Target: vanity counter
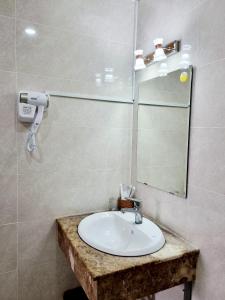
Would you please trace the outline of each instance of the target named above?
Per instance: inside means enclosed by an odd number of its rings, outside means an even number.
[[[87,295],[90,300],[132,300],[156,293],[161,291],[186,282],[191,282],[195,280],[197,259],[199,255],[199,251],[186,242],[164,228],[160,227],[166,239],[166,243],[163,248],[153,254],[136,257],[125,257],[115,256],[98,251],[88,245],[81,240],[78,234],[77,228],[81,220],[88,215],[82,215],[80,216],[73,216],[57,219],[58,233],[58,241],[61,248],[68,259],[72,269]]]

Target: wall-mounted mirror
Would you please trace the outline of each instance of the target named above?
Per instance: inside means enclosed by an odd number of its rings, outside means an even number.
[[[186,197],[187,191],[187,172],[190,112],[192,72],[191,66],[188,71],[188,79],[184,84],[180,80],[181,71],[177,70],[164,77],[158,77],[148,80],[140,82],[138,88],[138,133],[137,156],[137,181],[182,197]]]

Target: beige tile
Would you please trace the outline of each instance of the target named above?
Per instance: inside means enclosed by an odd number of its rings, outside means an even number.
[[[221,244],[220,238],[213,237],[210,241],[210,246],[206,240],[205,242],[205,246],[201,246],[202,254],[199,260],[197,274],[197,278],[194,291],[193,296],[209,300],[212,299],[220,299],[223,295],[223,283],[225,278],[224,271],[224,261],[223,257],[224,249],[224,240]],[[216,283],[216,289],[215,286],[215,281]]]
[[[87,168],[92,169],[106,169],[115,167],[115,159],[117,163],[116,167],[123,168],[127,168],[130,160],[131,146],[131,130],[127,128],[113,128],[101,127],[97,128],[73,126],[73,121],[64,123],[56,123],[46,118],[42,124],[38,133],[38,151],[31,155],[25,151],[26,137],[28,127],[21,125],[19,128],[20,131],[18,135],[19,150],[19,173],[22,174],[27,171],[48,171],[71,170],[71,166],[74,166],[79,169]]]
[[[108,153],[107,158],[107,167],[110,168],[114,168],[129,169],[129,167],[131,163],[131,154],[132,142],[131,131],[126,129],[119,129],[113,128],[115,129],[111,129],[108,138],[109,143],[107,149]]]
[[[0,2],[0,15],[10,16],[14,16],[15,14],[15,0],[4,0]]]
[[[59,31],[52,27],[47,27],[42,25],[32,24],[26,21],[17,21],[17,59],[18,71],[29,73],[35,75],[40,75],[57,77],[71,79],[75,80],[86,77],[91,75],[87,72],[88,65],[84,65],[83,62],[86,58],[88,50],[88,43],[92,42],[92,38],[86,38],[78,35],[74,35],[74,32],[70,31]],[[36,35],[32,37],[25,34],[25,29],[32,26],[37,31]],[[68,43],[71,47],[65,47]],[[95,47],[94,43],[92,47]]]
[[[225,108],[224,100],[225,91],[223,81],[225,70],[224,72],[225,65],[225,61],[220,61],[213,64],[208,65],[204,67],[196,69],[195,79],[194,80],[195,84],[194,84],[192,112],[191,125],[193,127],[225,127],[225,122],[223,113]]]
[[[74,79],[64,79],[57,77],[52,76],[36,75],[25,73],[18,72],[18,90],[34,90],[55,91],[63,93],[74,93],[77,91],[82,94],[87,94],[88,87],[86,83],[86,82],[81,81]]]
[[[26,260],[31,263],[40,263],[47,262],[52,260],[56,260],[57,242],[56,230],[55,219],[46,220],[22,223],[18,223],[18,256],[20,260]]]
[[[189,170],[189,183],[206,189],[224,194],[225,193],[224,184],[224,159],[225,137],[225,128],[192,128],[191,132],[190,147]]]
[[[66,79],[87,81],[95,80],[95,73],[99,73],[104,72],[104,67],[114,67],[115,61],[117,62],[118,70],[115,75],[121,76],[121,70],[118,61],[124,66],[125,64],[127,70],[131,72],[131,66],[126,64],[132,60],[132,56],[129,47],[116,43],[110,42],[104,43],[103,40],[87,36],[83,36],[78,34],[74,34],[73,30],[65,31],[61,30],[57,30],[53,27],[49,27],[42,25],[33,24],[23,21],[17,21],[17,42],[18,64],[18,70],[21,72],[25,72],[38,75],[58,77]],[[32,26],[37,32],[36,36],[32,37],[27,36],[24,31],[28,26]],[[86,59],[89,55],[89,45],[92,44],[92,55],[96,59],[87,61]],[[65,47],[68,43],[71,47],[65,48]],[[128,76],[132,76],[130,72]],[[99,57],[99,52],[102,55]]]
[[[6,225],[0,226],[0,273],[16,270],[17,266],[17,228],[16,224],[8,224],[10,225]]]
[[[153,188],[140,183],[136,183],[137,191],[135,195],[143,201],[143,210],[144,214],[151,216],[156,220],[162,224],[164,224],[168,228],[182,236],[185,237],[187,236],[187,203],[186,199],[183,199],[159,190]]]
[[[20,265],[19,270],[19,300],[29,299],[38,300],[40,299],[45,300],[53,300],[57,299],[56,285],[57,281],[56,274],[56,269],[57,265],[56,262],[40,264],[31,264],[30,262],[26,262],[22,261]]]
[[[8,223],[15,223],[17,220],[17,177],[14,173],[10,175],[0,175],[0,225],[2,225]]]
[[[108,102],[95,101],[78,99],[66,98],[51,97],[50,102],[50,107],[48,113],[47,120],[45,121],[52,123],[60,123],[61,125],[67,122],[73,126],[82,127],[97,128],[101,127],[106,128],[132,128],[132,114],[133,106],[129,104],[114,103]]]
[[[41,25],[34,25],[21,21],[17,21],[17,46],[18,70],[22,73],[28,73],[37,76],[53,77],[48,79],[49,85],[43,82],[43,88],[49,89],[53,88],[59,91],[63,91],[68,90],[72,92],[95,96],[107,97],[123,98],[131,100],[132,96],[132,91],[131,87],[132,81],[132,56],[131,47],[113,42],[105,42],[101,39],[74,34],[74,31],[67,31],[57,30],[53,27],[48,27]],[[95,78],[96,73],[102,74],[103,80],[105,75],[104,70],[107,66],[114,68],[115,82],[110,85],[103,82],[101,88],[96,87]],[[37,32],[36,36],[31,38],[25,35],[24,31],[27,26],[33,26]],[[33,85],[30,78],[27,84],[22,82],[19,76],[19,86],[26,86]],[[89,54],[89,45],[92,44],[92,55],[95,59],[87,61]],[[61,77],[64,81],[57,85]],[[64,48],[68,43],[71,47]],[[74,82],[75,86],[71,86]]]
[[[94,98],[98,99],[99,98],[108,99],[132,101],[132,88],[131,73],[129,70],[129,79],[126,70],[125,77],[123,74],[123,70],[121,70],[122,80],[120,78],[112,84],[107,84],[103,83],[100,87],[96,86],[95,78],[95,74],[90,77],[92,78],[88,81],[81,78],[76,79],[64,79],[56,77],[37,75],[22,73],[18,73],[18,90],[44,90],[51,91],[63,94],[68,93],[75,93],[79,97]],[[92,72],[95,68],[99,69],[104,79],[104,66],[99,68],[92,65]]]
[[[187,238],[193,242],[196,246],[200,248],[201,253],[198,265],[197,279],[194,291],[194,295],[204,299],[221,298],[221,289],[219,288],[224,280],[224,268],[225,264],[224,259],[225,244],[223,238],[221,239],[223,235],[225,224],[223,213],[225,208],[225,196],[199,188],[195,186],[189,186],[189,195],[187,209],[187,219],[188,231]],[[214,290],[214,283],[217,282],[218,289]]]
[[[225,44],[222,39],[217,47],[213,47],[217,41],[223,33],[223,29],[225,24],[224,14],[225,4],[223,1],[211,1],[207,0],[198,10],[198,21],[197,25],[199,32],[199,41],[198,62],[198,66],[207,64],[215,61],[221,59],[225,58],[225,49],[224,51]],[[214,20],[213,22],[209,22],[209,20]]]
[[[32,264],[26,261],[21,262],[19,272],[19,299],[22,300],[26,299],[43,300],[51,300],[62,299],[63,292],[68,289],[75,288],[78,284],[74,276],[67,263],[63,261],[53,261],[48,263]],[[35,284],[32,283],[35,282]]]
[[[126,3],[122,3],[110,1],[106,2],[101,0],[94,1],[85,1],[85,3],[81,1],[72,2],[67,0],[61,1],[44,1],[42,0],[37,3],[33,0],[32,1],[24,0],[19,0],[17,3],[17,18],[28,20],[32,22],[50,26],[72,30],[75,32],[91,36],[100,36],[105,39],[110,39],[126,43],[132,43],[133,21],[134,5],[130,0]],[[60,21],[64,19],[64,23]]]
[[[211,247],[208,243],[209,240],[213,241],[214,237],[216,239],[220,237],[224,230],[225,226],[225,221],[223,216],[223,212],[225,208],[225,195],[220,194],[194,186],[189,186],[188,200],[187,205],[187,212],[188,234],[186,238],[190,240],[201,249],[203,245],[203,247]],[[220,246],[225,246],[222,241]],[[211,245],[212,248],[216,245]]]
[[[0,275],[0,283],[1,281],[0,288],[0,299],[5,300],[17,300],[17,271],[13,271],[15,272],[10,272],[3,274]]]
[[[0,71],[0,127],[5,129],[9,129],[10,128],[15,131],[15,122],[16,104],[15,106],[16,100],[16,75],[15,73],[7,72]]]
[[[107,209],[109,204],[109,199],[118,197],[119,183],[124,182],[130,182],[130,169],[125,170],[121,169],[116,170],[98,170],[89,172],[77,173],[73,172],[69,173],[54,172],[48,173],[43,173],[39,172],[19,176],[19,220],[22,221],[43,220],[57,217],[65,215],[69,215]]]
[[[15,118],[15,114],[16,92],[16,87],[15,89],[16,81],[16,77],[14,73],[6,72],[0,72],[0,90],[1,88],[0,97],[0,158],[1,156],[0,165],[0,175],[9,174],[15,174],[16,170],[16,141]]]
[[[10,128],[0,128],[0,158],[1,156],[0,165],[0,171],[1,175],[8,174],[15,174],[16,172],[16,163],[17,165],[16,156],[16,139],[15,130],[9,127]]]
[[[1,55],[0,56],[0,69],[8,71],[15,70],[15,24],[14,19],[7,17],[4,16],[0,16],[0,26],[1,30],[0,35],[0,51]]]

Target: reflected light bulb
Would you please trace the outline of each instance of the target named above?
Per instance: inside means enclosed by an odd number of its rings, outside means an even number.
[[[153,43],[156,49],[154,55],[154,61],[157,62],[167,59],[167,57],[164,51],[163,46],[163,40],[162,38],[158,38],[154,40]]]
[[[168,75],[168,68],[167,63],[161,63],[160,66],[159,71],[160,77],[164,77]]]
[[[136,50],[135,53],[136,58],[135,67],[134,66],[135,71],[141,70],[146,68],[146,66],[144,62],[143,54],[143,50],[139,49],[140,50]]]

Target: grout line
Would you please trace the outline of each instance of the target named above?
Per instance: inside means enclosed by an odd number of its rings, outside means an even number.
[[[16,268],[16,269],[4,272],[0,272],[0,276],[5,275],[3,274],[8,274],[17,272],[18,270],[18,268]]]
[[[134,170],[136,170],[136,160],[135,162],[134,158],[136,155],[136,150],[134,142],[136,141],[136,132],[134,126],[135,126],[136,108],[135,97],[136,99],[136,74],[134,70],[135,59],[134,52],[136,50],[137,44],[138,23],[139,1],[139,0],[135,0],[135,4],[134,21],[134,33],[133,44],[134,42],[133,49],[133,67],[132,65],[133,73],[133,79],[132,83],[133,85],[132,94],[133,102],[132,119],[131,144],[131,148],[130,153],[131,151],[130,170],[130,178],[131,184],[135,185],[133,184],[135,183],[134,176],[135,178]]]
[[[0,17],[4,17],[10,19],[15,19],[15,15],[11,16],[3,15],[5,14],[0,14]]]
[[[15,116],[16,136],[16,160],[17,160],[16,164],[17,174],[16,173],[17,177],[16,183],[17,181],[17,188],[16,186],[17,192],[16,191],[17,203],[17,287],[16,285],[17,291],[17,297],[16,295],[17,300],[19,299],[19,237],[18,214],[19,198],[18,200],[19,194],[19,169],[18,150],[18,130],[17,111],[17,106],[16,108],[15,112]],[[14,36],[15,34],[14,39],[15,39],[14,44],[15,49],[14,47],[15,62],[16,82],[16,91],[17,93],[18,85],[18,75],[17,56],[17,17],[16,19],[17,11],[17,0],[15,0],[15,26],[14,31],[15,29]]]
[[[14,74],[18,73],[14,70],[10,71],[12,70],[5,70],[0,68],[0,72],[10,73]]]
[[[201,65],[197,66],[199,65],[195,65],[198,67],[196,68],[200,70],[212,65],[217,64],[217,63],[225,61],[225,56],[224,58],[220,58],[216,60],[209,62],[205,64]]]
[[[14,222],[12,222],[1,224],[0,223],[0,228],[5,226],[16,225],[18,224],[18,221]]]
[[[207,127],[201,126],[203,127],[199,126],[191,126],[191,129],[225,129],[225,126],[217,126],[219,127],[215,126],[205,126]]]
[[[139,2],[138,0],[135,0],[134,7],[134,14],[133,18],[134,22],[133,31],[133,51],[132,58],[133,56],[132,65],[132,98],[134,102],[135,93],[135,89],[136,75],[134,68],[134,66],[136,58],[134,54],[135,49],[136,51],[137,43],[137,38],[138,20]]]

